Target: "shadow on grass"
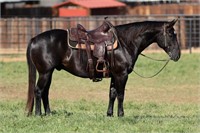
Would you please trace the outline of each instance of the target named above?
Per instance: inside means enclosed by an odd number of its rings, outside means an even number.
[[[69,112],[66,110],[55,110],[51,111],[51,113],[52,116],[57,116],[64,115],[65,117],[69,117],[73,115],[73,112]]]

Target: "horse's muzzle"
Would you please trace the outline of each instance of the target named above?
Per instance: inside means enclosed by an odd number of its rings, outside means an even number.
[[[180,59],[181,55],[180,49],[179,51],[173,51],[172,53],[170,52],[168,53],[170,57],[170,59],[176,62]]]

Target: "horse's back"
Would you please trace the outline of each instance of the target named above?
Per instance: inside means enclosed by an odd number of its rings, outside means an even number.
[[[28,47],[32,60],[36,67],[39,72],[45,72],[57,67],[60,67],[58,66],[61,62],[62,58],[64,55],[68,46],[67,45],[67,32],[66,30],[56,29],[54,30],[50,30],[37,35],[33,38],[32,38],[31,42]]]
[[[51,30],[43,32],[32,38],[33,41],[37,43],[39,42],[40,43],[39,41],[45,41],[45,43],[49,42],[53,43],[51,42],[59,41],[63,41],[65,40],[61,40],[64,39],[66,40],[67,35],[67,31],[66,30],[58,29],[53,29],[55,30]],[[49,43],[48,45],[50,45]]]

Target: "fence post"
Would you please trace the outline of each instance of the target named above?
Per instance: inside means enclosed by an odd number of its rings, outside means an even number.
[[[19,53],[20,49],[20,43],[21,45],[20,40],[20,35],[21,37],[20,32],[20,26],[19,22],[20,22],[19,18],[15,18],[16,20],[17,25],[16,23],[17,27],[17,36],[18,50]]]
[[[192,51],[192,43],[191,45],[192,41],[192,21],[193,20],[189,19],[189,52],[191,55]]]

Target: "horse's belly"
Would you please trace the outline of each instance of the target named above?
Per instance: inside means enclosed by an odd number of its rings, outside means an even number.
[[[72,74],[76,76],[84,78],[88,78],[88,72],[86,71],[87,67],[87,66],[82,63],[83,64],[76,62],[64,62],[63,64],[63,68],[61,68]]]

